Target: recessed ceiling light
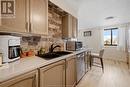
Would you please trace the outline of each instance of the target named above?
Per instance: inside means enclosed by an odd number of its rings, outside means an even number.
[[[113,16],[110,16],[105,18],[107,20],[114,19],[114,17]]]

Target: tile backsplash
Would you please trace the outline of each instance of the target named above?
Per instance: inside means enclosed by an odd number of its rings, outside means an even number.
[[[64,50],[64,41],[62,39],[56,38],[49,38],[45,36],[45,37],[36,36],[32,36],[28,37],[23,36],[21,39],[21,48],[24,50],[28,50],[33,49],[35,52],[36,54],[37,52],[41,47],[45,48],[45,51],[48,52],[49,48],[52,43],[55,43],[55,45],[60,45],[61,47],[62,48],[58,48],[54,50]]]

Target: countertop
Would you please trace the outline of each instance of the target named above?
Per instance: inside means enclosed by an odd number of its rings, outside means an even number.
[[[69,57],[77,54],[83,52],[87,51],[87,49],[83,49],[79,51],[73,51],[73,53],[63,56],[48,60],[46,60],[46,59],[35,56],[26,58],[21,58],[21,59],[11,63],[5,64],[4,66],[0,67],[0,83],[7,80],[20,75],[28,72],[39,68],[42,67],[43,67],[52,63],[59,61],[63,59],[65,59]]]

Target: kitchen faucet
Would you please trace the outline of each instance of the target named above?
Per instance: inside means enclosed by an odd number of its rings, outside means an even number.
[[[56,45],[55,47],[54,44],[52,44],[49,49],[49,53],[52,53],[54,49],[58,47],[62,47],[60,45]],[[54,46],[54,47],[53,47]]]

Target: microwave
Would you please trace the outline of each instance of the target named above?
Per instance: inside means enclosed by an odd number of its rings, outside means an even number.
[[[2,58],[3,61],[1,62],[5,63],[8,62],[12,62],[19,59],[20,57],[20,37],[11,36],[5,35],[1,36],[0,37],[0,52],[2,52],[3,56],[3,60]]]
[[[83,45],[81,41],[67,41],[66,44],[66,50],[71,51],[76,51],[81,49]]]

